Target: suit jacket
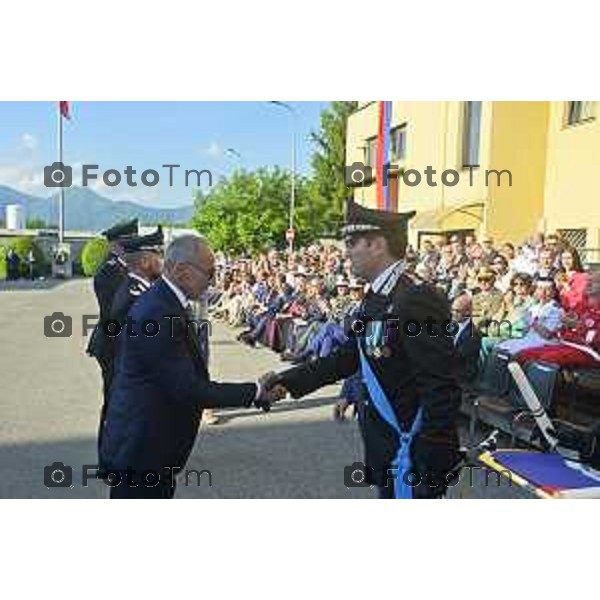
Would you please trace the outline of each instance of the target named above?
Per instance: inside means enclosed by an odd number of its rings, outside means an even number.
[[[87,348],[87,353],[97,359],[101,366],[104,373],[110,370],[110,364],[114,350],[113,340],[104,334],[102,325],[110,316],[111,309],[115,294],[122,284],[128,280],[128,271],[122,260],[116,254],[110,253],[107,258],[99,268],[93,280],[94,290],[97,299],[99,311],[99,320],[92,333]]]
[[[166,467],[184,467],[196,438],[203,407],[239,407],[252,405],[256,392],[256,383],[218,383],[212,382],[198,346],[197,332],[192,324],[186,326],[187,316],[173,292],[161,278],[134,303],[128,314],[135,322],[133,329],[137,336],[129,335],[124,330],[119,337],[115,376],[110,389],[106,421],[100,447],[101,462],[103,467],[110,470],[125,471],[128,467],[138,472],[150,469],[160,472]],[[154,321],[160,325],[157,335],[151,337],[141,332],[143,324]]]
[[[469,323],[461,332],[458,338],[455,342],[456,352],[456,376],[458,381],[462,384],[473,383],[477,376],[479,367],[479,359],[482,337],[480,332],[471,319]]]
[[[411,452],[414,467],[422,474],[427,472],[446,473],[458,460],[458,437],[456,427],[461,395],[454,373],[454,351],[453,338],[442,335],[431,336],[424,330],[417,336],[407,336],[402,329],[391,330],[387,345],[391,352],[390,356],[366,356],[373,370],[393,407],[404,430],[409,429],[419,406],[423,406],[423,427],[413,443]],[[402,276],[388,298],[369,292],[359,312],[376,319],[386,312],[391,313],[403,323],[413,319],[423,324],[428,316],[436,320],[439,326],[450,317],[448,299],[426,284],[415,284],[406,276]],[[280,374],[282,382],[294,397],[300,397],[337,380],[349,377],[360,369],[358,343],[364,345],[364,338],[354,337],[333,354],[294,368]],[[361,423],[365,445],[365,463],[371,470],[370,483],[385,484],[390,463],[397,451],[399,441],[396,434],[381,417],[371,402],[367,401]],[[385,302],[381,311],[381,297]],[[377,297],[372,303],[369,297]]]

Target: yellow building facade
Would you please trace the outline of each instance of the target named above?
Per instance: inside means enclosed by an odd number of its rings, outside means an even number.
[[[479,237],[492,237],[496,242],[509,241],[518,244],[538,231],[564,230],[568,236],[577,237],[579,246],[584,236],[586,247],[600,248],[600,206],[595,178],[600,160],[600,130],[593,103],[563,102],[450,101],[446,102],[408,102],[392,102],[391,131],[391,162],[398,170],[391,169],[390,187],[394,208],[399,211],[417,210],[417,216],[411,221],[410,242],[416,245],[423,236],[432,237],[453,232],[473,232]],[[347,132],[346,164],[364,163],[374,168],[379,109],[377,102],[363,102],[349,118]],[[356,200],[368,206],[376,207],[376,181],[369,186],[352,188],[351,192]],[[585,236],[573,232],[579,229],[586,229]],[[415,170],[422,177],[417,185]]]

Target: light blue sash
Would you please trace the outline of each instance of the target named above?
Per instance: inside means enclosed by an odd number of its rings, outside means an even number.
[[[357,340],[360,355],[362,372],[371,399],[380,416],[398,435],[399,447],[390,469],[394,476],[394,499],[412,499],[412,487],[406,479],[411,470],[412,466],[410,449],[413,439],[420,429],[422,421],[422,408],[420,406],[409,432],[403,431],[396,417],[394,410],[370,365],[364,353],[360,340]],[[389,486],[389,476],[387,482]]]

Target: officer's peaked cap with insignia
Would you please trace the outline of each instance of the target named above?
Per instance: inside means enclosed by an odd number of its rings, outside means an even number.
[[[109,241],[117,241],[123,238],[127,238],[138,234],[138,219],[137,218],[127,221],[118,223],[102,232],[101,234]]]
[[[128,253],[143,251],[153,251],[158,252],[162,251],[164,243],[164,237],[161,225],[159,225],[156,231],[146,235],[140,236],[133,236],[122,241],[122,245],[125,252]]]
[[[357,203],[351,198],[346,200],[345,223],[341,231],[342,236],[347,236],[378,232],[387,237],[392,236],[402,236],[406,241],[408,232],[408,222],[416,213],[415,211],[400,213],[366,208]]]

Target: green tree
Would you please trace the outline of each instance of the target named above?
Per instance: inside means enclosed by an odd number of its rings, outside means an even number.
[[[40,218],[35,217],[27,219],[26,224],[26,229],[47,229],[49,228],[45,221]]]
[[[197,190],[195,197],[195,212],[191,225],[207,238],[216,249],[228,251],[253,253],[260,250],[270,248],[284,248],[286,244],[285,235],[289,221],[289,209],[291,181],[289,172],[278,168],[268,169],[262,168],[252,172],[237,170],[228,179],[221,179],[207,194]],[[314,239],[313,228],[307,215],[311,214],[307,181],[302,177],[296,177],[296,227],[300,233],[299,242],[305,243]]]
[[[337,235],[343,221],[344,201],[351,193],[344,181],[344,168],[346,164],[346,140],[348,116],[357,108],[357,101],[333,101],[329,107],[321,112],[320,131],[310,135],[317,148],[312,156],[312,175],[310,187],[310,194],[312,198],[311,206],[318,218],[313,225],[319,229],[319,235]]]
[[[0,245],[0,280],[6,278],[6,248],[2,245]]]
[[[288,171],[277,168],[261,168],[255,171],[236,170],[229,178],[222,178],[206,193],[199,190],[195,192],[195,209],[191,225],[208,238],[215,248],[238,253],[243,251],[251,253],[269,248],[286,248],[285,233],[289,224],[291,179]],[[337,235],[343,219],[344,200],[350,192],[344,183],[345,149],[347,118],[356,107],[357,102],[332,102],[330,107],[322,112],[319,132],[311,135],[317,147],[312,157],[312,172],[309,178],[300,175],[296,177],[294,224],[297,244],[305,245],[322,236]]]
[[[83,248],[81,256],[81,263],[84,276],[93,276],[102,262],[104,261],[109,251],[109,243],[103,238],[97,238],[88,241]]]

